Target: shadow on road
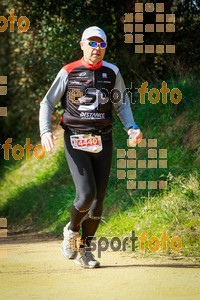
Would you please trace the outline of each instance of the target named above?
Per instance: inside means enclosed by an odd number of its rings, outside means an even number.
[[[136,265],[138,264],[135,264],[131,265],[113,265],[101,266],[101,268],[121,268],[138,267],[150,267],[167,268],[200,268],[200,265],[190,264],[140,264]]]

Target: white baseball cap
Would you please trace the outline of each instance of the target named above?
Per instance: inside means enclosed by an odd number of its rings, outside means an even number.
[[[107,42],[107,38],[105,32],[100,28],[96,26],[91,26],[93,27],[87,27],[89,28],[85,29],[82,35],[81,41],[82,41],[91,37],[94,36],[100,37],[104,42]]]

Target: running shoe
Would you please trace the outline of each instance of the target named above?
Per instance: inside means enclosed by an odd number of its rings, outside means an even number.
[[[64,239],[62,243],[61,250],[64,256],[69,259],[75,259],[77,255],[77,244],[79,237],[79,232],[75,232],[69,229],[70,223],[70,222],[64,227],[63,231]]]
[[[91,251],[89,247],[83,247],[85,248],[80,248],[75,261],[74,262],[79,265],[83,266],[85,268],[96,268],[100,267],[100,262],[96,260],[95,260],[94,256]]]

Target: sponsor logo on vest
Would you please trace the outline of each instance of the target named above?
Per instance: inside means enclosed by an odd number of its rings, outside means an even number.
[[[80,117],[83,119],[105,119],[105,113],[93,113],[85,112],[81,112]]]
[[[105,81],[101,80],[96,82],[99,83],[111,83],[111,81],[109,81],[103,80]]]
[[[73,80],[69,82],[71,84],[80,85],[80,82]]]
[[[86,76],[86,72],[82,72],[77,76],[81,77]]]
[[[89,83],[92,82],[92,79],[90,79],[84,82],[87,84]]]
[[[104,93],[102,91],[95,88],[88,88],[86,91],[86,95],[82,96],[83,97],[78,98],[79,101],[84,103],[86,104],[87,102],[87,105],[80,105],[78,109],[80,111],[88,111],[96,109],[100,104],[104,104],[108,102],[109,101],[109,97],[104,97]],[[96,101],[92,103],[91,102],[95,100]],[[91,104],[89,105],[90,102]]]

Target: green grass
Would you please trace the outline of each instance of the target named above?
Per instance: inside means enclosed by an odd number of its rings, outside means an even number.
[[[154,106],[147,100],[145,105],[139,104],[138,94],[136,94],[136,105],[132,106],[135,120],[142,130],[145,139],[158,139],[158,149],[167,149],[168,156],[167,161],[168,165],[166,169],[137,169],[137,180],[167,180],[168,184],[167,190],[127,190],[127,179],[117,179],[117,149],[128,149],[126,142],[127,136],[115,114],[114,119],[114,129],[113,133],[114,145],[113,161],[109,183],[106,195],[102,221],[97,232],[98,237],[103,236],[110,237],[117,236],[121,238],[126,236],[130,237],[131,230],[135,230],[135,235],[139,236],[144,230],[148,230],[147,238],[155,236],[160,239],[163,230],[167,230],[167,235],[171,238],[178,235],[182,242],[182,248],[176,255],[193,256],[200,256],[200,245],[199,241],[200,235],[200,195],[199,188],[200,182],[199,171],[199,131],[200,127],[199,110],[200,105],[198,101],[200,95],[199,84],[199,79],[191,80],[187,78],[177,80],[168,84],[168,88],[178,87],[184,96],[182,100],[177,106],[170,102],[165,105],[160,102]],[[52,153],[46,153],[42,160],[38,160],[32,155],[30,160],[23,159],[16,162],[11,155],[9,161],[2,161],[0,172],[1,177],[0,186],[1,199],[0,204],[0,216],[8,218],[8,228],[13,231],[21,231],[25,232],[38,231],[61,236],[63,227],[70,218],[70,208],[75,196],[75,189],[64,154],[63,140],[59,139],[56,143],[56,147]],[[137,159],[147,159],[147,148],[137,148]],[[149,84],[149,89],[153,87],[160,89],[161,84]],[[173,255],[168,242],[167,254]],[[145,252],[149,252],[147,242]],[[139,252],[139,242],[137,242],[137,248]]]
[[[167,235],[170,239],[174,236],[178,236],[182,242],[182,249],[177,254],[183,256],[200,256],[200,245],[199,241],[200,235],[200,201],[199,178],[198,176],[191,175],[189,179],[168,177],[168,179],[172,187],[160,195],[146,197],[142,202],[140,198],[134,200],[133,207],[128,208],[124,211],[119,209],[109,218],[104,221],[98,232],[98,237],[103,236],[110,238],[117,236],[122,238],[131,236],[131,231],[135,229],[135,234],[139,237],[145,229],[148,231],[147,237],[149,239],[153,236],[160,238],[164,229],[167,231]],[[167,254],[173,254],[168,241]],[[136,244],[138,252],[140,249],[140,244],[138,241]],[[146,252],[148,252],[148,244],[146,241]],[[159,253],[163,254],[162,248]]]
[[[69,208],[73,200],[74,194],[74,186],[65,159],[62,141],[59,141],[55,150],[51,153],[46,153],[44,158],[42,160],[38,160],[32,155],[30,161],[23,159],[20,164],[17,160],[18,168],[16,169],[12,163],[12,161],[4,162],[3,168],[7,170],[5,175],[0,184],[2,198],[1,203],[1,215],[7,215],[9,225],[14,231],[21,227],[29,229],[30,228],[41,230],[46,229],[54,224],[54,228],[61,222],[69,218]],[[8,169],[9,163],[13,166]]]

